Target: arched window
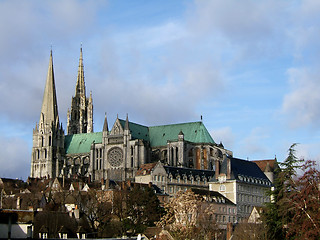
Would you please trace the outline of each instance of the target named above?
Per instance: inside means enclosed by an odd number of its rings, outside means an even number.
[[[44,149],[44,157],[46,160],[47,156],[47,149]]]
[[[49,146],[51,146],[51,143],[52,139],[50,135],[49,138],[49,144],[48,142]]]

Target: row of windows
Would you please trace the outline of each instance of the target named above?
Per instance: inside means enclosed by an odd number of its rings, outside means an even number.
[[[250,177],[242,176],[240,174],[239,179],[240,180],[246,182],[258,184],[269,185],[271,185],[270,181],[265,180],[263,179],[259,179]]]
[[[40,146],[38,147],[42,147],[45,146],[44,141],[44,137],[42,136],[41,135],[40,139],[39,143],[40,141]],[[51,146],[52,144],[52,139],[50,135],[48,138],[48,146]]]
[[[235,208],[227,207],[219,207],[219,212],[222,213],[227,213],[227,209],[228,211],[228,213],[231,214],[231,213],[235,214],[236,210],[235,212]]]
[[[192,176],[189,181],[188,178],[186,176],[181,179],[181,177],[179,176],[175,179],[174,180],[172,176],[169,177],[169,182],[186,183],[193,184],[197,184],[199,185],[201,181],[200,178],[201,177],[196,177],[196,182]],[[166,180],[166,176],[159,175],[155,175],[154,177],[153,175],[153,180],[156,181],[161,182],[165,182]],[[207,179],[205,178],[203,178],[203,183],[205,184],[207,183]]]
[[[252,213],[251,212],[253,208],[253,206],[247,205],[238,205],[238,212],[248,213]]]
[[[38,168],[42,169],[46,167],[46,164],[35,164],[34,167],[35,170],[40,169]]]
[[[216,222],[219,223],[236,223],[236,217],[234,216],[216,215]]]
[[[244,202],[248,202],[261,203],[267,202],[269,201],[269,197],[255,196],[243,194],[239,194],[238,197],[238,201]]]
[[[38,148],[36,151],[36,158],[39,159],[41,158],[41,154],[43,159],[44,158],[45,160],[47,157],[47,149],[45,149],[42,151],[41,152]]]
[[[240,191],[254,193],[261,193],[263,190],[262,191],[261,187],[242,185],[239,184],[238,186],[238,190]]]

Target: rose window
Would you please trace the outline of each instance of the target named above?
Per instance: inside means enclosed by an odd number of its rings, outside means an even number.
[[[122,164],[123,160],[123,156],[122,149],[118,148],[120,147],[116,147],[109,150],[108,155],[108,160],[111,166],[114,167],[118,167]]]

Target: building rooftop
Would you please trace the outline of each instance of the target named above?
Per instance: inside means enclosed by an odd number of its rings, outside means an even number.
[[[149,127],[138,124],[129,121],[129,127],[132,139],[141,139],[150,142],[150,146],[153,147],[166,146],[169,141],[177,141],[179,133],[183,133],[185,141],[196,143],[207,143],[216,144],[202,122],[194,122],[154,126]],[[95,133],[88,133],[69,135],[65,136],[65,142],[64,146],[67,154],[73,154],[86,153],[90,152],[92,142],[98,143],[102,143],[102,132],[97,132]],[[125,120],[118,119],[123,128],[125,127]]]

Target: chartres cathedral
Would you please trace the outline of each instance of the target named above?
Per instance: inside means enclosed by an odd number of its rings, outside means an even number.
[[[117,118],[112,127],[108,126],[107,116],[105,116],[102,132],[94,132],[93,125],[93,104],[92,93],[88,98],[86,94],[82,51],[81,47],[75,94],[71,101],[71,106],[67,114],[67,135],[60,122],[59,117],[54,75],[53,60],[51,51],[47,76],[39,122],[33,130],[33,142],[30,177],[36,178],[75,177],[87,177],[94,181],[98,181],[102,179],[125,180],[134,179],[141,165],[154,162],[160,162],[165,166],[169,166],[186,169],[211,170],[218,169],[225,156],[232,156],[232,152],[225,149],[222,144],[216,144],[207,130],[202,121],[156,126],[145,126],[129,121],[128,116],[124,119]]]

